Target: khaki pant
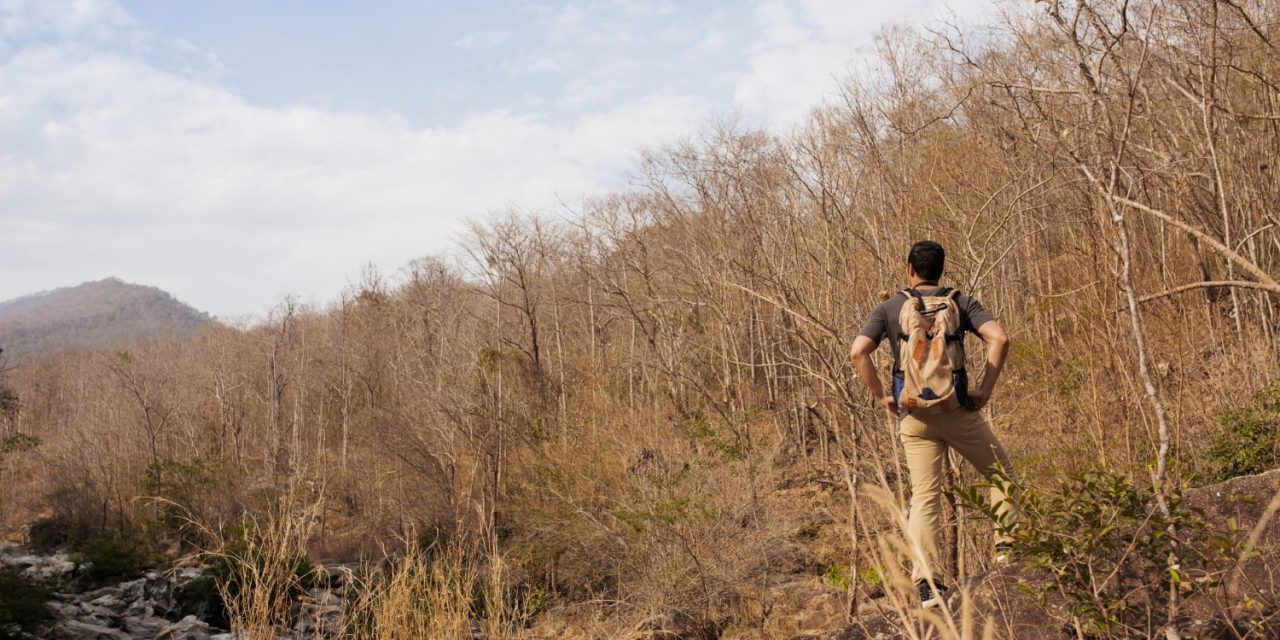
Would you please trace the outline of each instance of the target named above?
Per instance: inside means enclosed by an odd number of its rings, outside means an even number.
[[[941,415],[906,416],[900,423],[900,434],[910,475],[911,495],[907,534],[914,547],[922,550],[927,563],[913,563],[912,580],[917,581],[937,575],[933,570],[937,563],[937,537],[942,524],[943,475],[948,447],[954,449],[986,476],[995,471],[997,462],[1007,474],[1012,472],[1006,452],[980,412],[957,409]],[[1000,515],[1009,514],[1013,508],[1002,491],[992,488],[990,498]],[[1017,517],[1015,512],[1005,517]],[[996,542],[1002,541],[998,532]]]

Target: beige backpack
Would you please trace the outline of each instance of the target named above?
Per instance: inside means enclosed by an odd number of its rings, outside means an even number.
[[[899,365],[902,373],[901,390],[897,397],[900,409],[913,414],[941,414],[968,404],[964,365],[963,334],[960,311],[957,303],[958,291],[943,288],[931,295],[924,296],[914,289],[906,289],[902,293],[907,296],[900,313]]]

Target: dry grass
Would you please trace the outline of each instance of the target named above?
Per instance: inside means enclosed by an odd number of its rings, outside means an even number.
[[[331,570],[305,563],[307,549],[314,536],[322,501],[302,498],[301,491],[291,490],[265,512],[252,517],[232,535],[223,534],[219,550],[203,555],[213,565],[225,568],[218,574],[218,591],[224,602],[231,630],[245,640],[273,640],[292,629],[319,638],[381,639],[470,638],[474,632],[496,640],[518,637],[525,617],[511,598],[506,567],[500,555],[480,553],[475,547],[454,543],[424,549],[409,537],[402,544],[404,550],[357,571],[344,570],[337,588],[331,588]],[[297,625],[301,616],[310,616],[303,628]]]
[[[318,500],[300,500],[300,492],[294,486],[263,513],[250,515],[244,525],[233,527],[227,532],[208,532],[221,542],[215,550],[207,554],[207,560],[224,568],[224,574],[219,576],[218,587],[232,632],[239,634],[246,640],[276,640],[278,630],[289,628],[294,601],[304,592],[312,570],[305,562],[308,544],[312,540],[319,504]]]
[[[354,586],[356,596],[350,603],[342,637],[357,639],[411,640],[417,638],[468,638],[477,633],[496,640],[521,637],[522,613],[513,605],[506,589],[507,577],[500,557],[492,556],[481,562],[457,544],[439,549],[422,549],[413,545],[392,562],[385,575],[366,576]]]

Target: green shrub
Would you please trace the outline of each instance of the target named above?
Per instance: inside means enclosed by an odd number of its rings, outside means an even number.
[[[842,591],[846,590],[851,586],[852,582],[849,572],[849,566],[840,564],[829,564],[822,577],[824,582],[829,585]]]
[[[23,633],[33,633],[43,622],[52,619],[53,615],[47,605],[53,596],[54,587],[51,583],[28,578],[12,567],[0,566],[0,640],[5,640],[21,638]]]
[[[85,565],[84,576],[93,582],[109,578],[129,578],[140,574],[143,569],[153,564],[153,557],[144,541],[136,535],[124,534],[118,534],[91,538],[76,545],[72,557],[77,562]]]
[[[232,520],[243,512],[244,506],[240,501],[235,472],[232,466],[223,461],[198,459],[184,460],[165,460],[149,465],[143,474],[142,491],[151,498],[154,532],[161,537],[172,537],[184,544],[197,547],[208,545],[207,533],[216,527],[218,523]]]
[[[33,450],[41,444],[40,438],[20,433],[17,433],[6,437],[0,441],[0,454],[5,454],[23,452]]]
[[[1276,385],[1254,396],[1249,406],[1227,412],[1218,418],[1219,431],[1212,437],[1206,455],[1214,465],[1217,479],[1224,480],[1244,475],[1256,474],[1280,466],[1280,385]]]
[[[1021,524],[1002,520],[983,496],[987,483],[958,491],[959,497],[1012,537],[1014,556],[1048,579],[1036,594],[1045,599],[1054,594],[1064,599],[1074,626],[1086,636],[1148,637],[1162,621],[1173,588],[1183,595],[1214,585],[1239,552],[1236,531],[1214,532],[1202,510],[1184,505],[1180,487],[1175,486],[1168,497],[1169,515],[1160,513],[1153,490],[1114,472],[1094,471],[1073,475],[1053,490],[1034,488],[998,477],[992,481],[1014,497],[1023,514]]]
[[[85,519],[60,517],[56,515],[39,519],[30,525],[28,532],[28,542],[33,549],[44,552],[52,552],[85,540],[91,537],[91,526]]]

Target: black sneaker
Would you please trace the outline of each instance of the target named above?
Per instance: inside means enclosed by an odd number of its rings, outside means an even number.
[[[995,545],[995,562],[999,565],[1004,565],[1009,564],[1012,559],[1013,553],[1013,544],[1006,542],[1000,542]]]
[[[922,580],[917,583],[918,591],[922,608],[928,609],[940,605],[947,596],[949,589],[939,581],[935,580],[932,588],[928,581]]]

